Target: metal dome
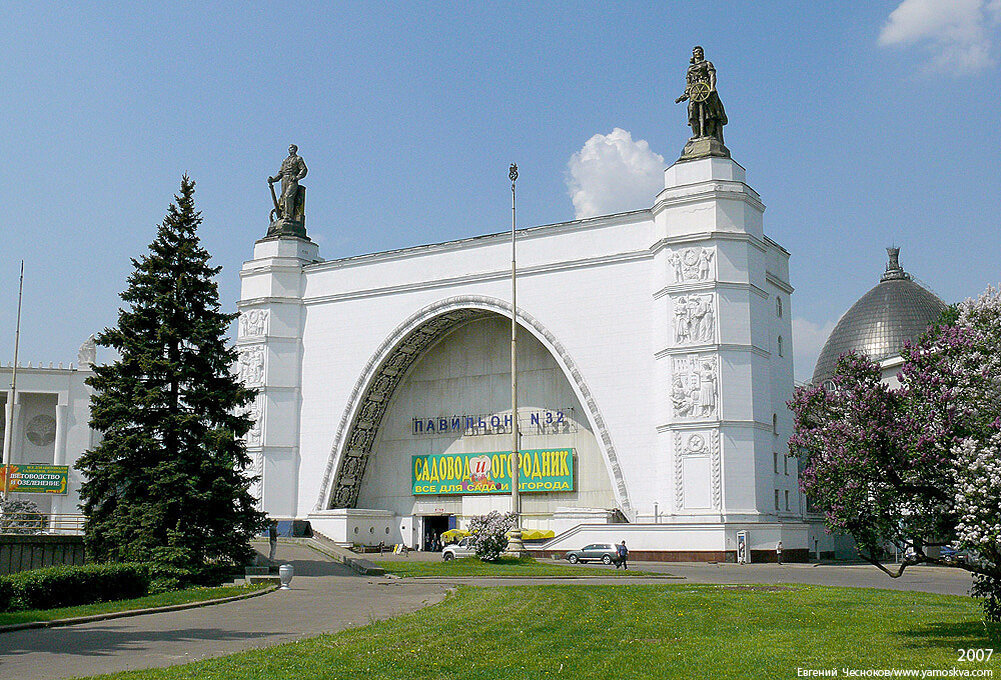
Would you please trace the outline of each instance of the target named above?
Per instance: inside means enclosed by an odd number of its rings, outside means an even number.
[[[899,354],[906,342],[916,340],[941,314],[948,306],[938,297],[915,282],[900,266],[898,260],[899,248],[887,248],[889,259],[886,270],[879,283],[858,300],[841,318],[831,333],[818,358],[813,375],[813,384],[820,384],[831,377],[841,356],[852,351],[864,354],[874,361],[879,361]]]

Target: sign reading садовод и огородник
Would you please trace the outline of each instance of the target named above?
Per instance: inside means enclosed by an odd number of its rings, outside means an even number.
[[[487,453],[434,454],[412,457],[412,491],[414,495],[449,495],[509,493],[511,489],[511,452],[492,452]],[[574,450],[570,448],[554,449],[524,450],[519,452],[519,492],[553,492],[572,491],[574,487]]]

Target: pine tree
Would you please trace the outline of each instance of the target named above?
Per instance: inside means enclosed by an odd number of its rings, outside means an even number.
[[[242,439],[253,423],[244,412],[256,392],[243,386],[230,371],[237,358],[235,349],[227,344],[227,330],[237,315],[222,313],[215,278],[222,267],[212,267],[196,233],[202,218],[193,206],[194,183],[185,174],[147,255],[132,260],[134,270],[121,297],[127,308],[119,310],[117,327],[104,329],[96,344],[116,349],[120,357],[114,364],[94,367],[95,375],[87,380],[94,391],[91,400],[91,426],[104,433],[103,440],[81,457],[76,467],[86,476],[81,492],[86,520],[85,541],[90,557],[102,561],[136,560],[166,563],[198,570],[210,564],[243,564],[252,554],[249,541],[265,520],[248,488],[254,480],[244,473],[251,462]]]

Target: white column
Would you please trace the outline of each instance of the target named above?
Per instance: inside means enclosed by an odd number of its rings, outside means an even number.
[[[14,401],[9,414],[5,435],[10,437],[9,442],[9,464],[14,464],[19,461],[19,451],[21,447],[18,444],[18,437],[21,407],[20,400],[21,393],[19,391],[14,397]],[[10,398],[10,392],[7,397]]]
[[[68,393],[59,392],[55,413],[56,426],[53,465],[65,465],[66,457],[66,435],[67,425]],[[61,495],[53,495],[51,505],[50,528],[57,529],[55,515],[63,514],[66,496]]]
[[[6,465],[9,461],[7,460],[8,452],[12,458],[13,450],[13,441],[12,437],[13,433],[14,408],[13,397],[13,392],[9,389],[6,394],[5,413],[4,444],[3,452],[4,458],[2,462]]]

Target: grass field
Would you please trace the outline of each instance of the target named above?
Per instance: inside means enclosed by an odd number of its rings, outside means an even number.
[[[210,588],[192,588],[133,599],[46,610],[31,610],[0,613],[0,626],[38,621],[48,621],[130,610],[168,606],[228,597],[245,594],[259,590],[267,586],[260,584],[246,586],[234,586]]]
[[[390,573],[405,577],[453,577],[476,576],[523,576],[527,577],[540,576],[633,576],[650,574],[639,570],[618,570],[613,567],[599,567],[577,566],[546,561],[538,561],[533,558],[501,558],[493,562],[485,562],[476,557],[470,557],[447,561],[377,561],[376,564]]]
[[[994,647],[1001,656],[1001,631],[984,629],[976,602],[968,598],[897,591],[787,586],[634,585],[599,586],[562,585],[500,588],[464,587],[440,604],[405,616],[340,633],[183,666],[108,676],[122,680],[200,679],[377,680],[494,680],[550,678],[627,678],[631,680],[771,678],[797,678],[797,669],[951,669],[1001,668],[996,659],[989,663],[957,663],[957,648]]]

